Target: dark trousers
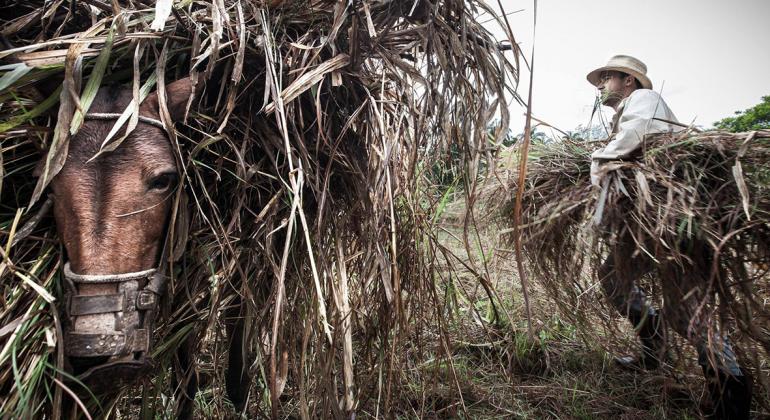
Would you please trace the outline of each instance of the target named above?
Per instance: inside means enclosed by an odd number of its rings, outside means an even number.
[[[661,317],[666,324],[679,334],[687,339],[697,350],[699,362],[702,366],[736,376],[743,375],[732,347],[727,339],[723,337],[713,324],[708,322],[707,312],[712,308],[704,304],[706,293],[702,285],[692,279],[679,264],[668,262],[657,267],[661,278],[664,303]],[[644,293],[636,284],[644,275],[652,272],[655,267],[650,257],[640,252],[630,235],[623,235],[613,248],[600,268],[598,273],[604,293],[619,313],[627,317],[639,332],[643,330],[644,323],[657,318],[657,311],[650,305]]]

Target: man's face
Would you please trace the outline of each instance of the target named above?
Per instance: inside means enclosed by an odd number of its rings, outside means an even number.
[[[602,73],[598,87],[602,104],[609,107],[615,107],[626,97],[633,91],[632,87],[634,83],[634,80],[632,76],[625,76],[621,73],[616,71],[608,71]]]

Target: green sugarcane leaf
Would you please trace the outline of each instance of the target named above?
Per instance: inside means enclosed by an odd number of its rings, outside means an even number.
[[[0,79],[0,92],[6,89],[25,75],[33,68],[27,66],[25,63],[16,63],[9,65],[1,66],[0,70],[8,70]]]
[[[0,123],[0,133],[6,132],[30,120],[39,116],[58,103],[61,91],[61,85],[57,90],[42,102],[29,111],[26,111],[22,114],[15,116],[4,122]]]
[[[82,110],[76,110],[70,125],[70,134],[75,135],[83,124],[85,115],[93,102],[99,89],[108,64],[112,48],[114,36],[114,26],[112,26],[108,33],[102,50],[97,58],[96,62],[81,97],[80,102]]]

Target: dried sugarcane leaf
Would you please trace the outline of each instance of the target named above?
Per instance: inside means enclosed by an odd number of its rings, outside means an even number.
[[[740,194],[742,207],[746,216],[747,220],[751,221],[751,215],[749,209],[749,193],[747,185],[743,175],[743,170],[740,161],[736,161],[732,169],[732,174],[734,178],[739,194]]]
[[[157,0],[155,3],[155,16],[153,20],[150,25],[150,29],[154,31],[163,31],[165,27],[166,22],[170,15],[172,10],[173,4],[173,0]]]

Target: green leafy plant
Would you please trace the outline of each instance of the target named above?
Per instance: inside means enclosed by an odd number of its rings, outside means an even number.
[[[738,132],[751,131],[763,129],[770,129],[770,95],[768,96],[763,96],[761,102],[753,107],[742,111],[736,111],[734,117],[728,117],[714,123],[714,127],[734,132]]]

